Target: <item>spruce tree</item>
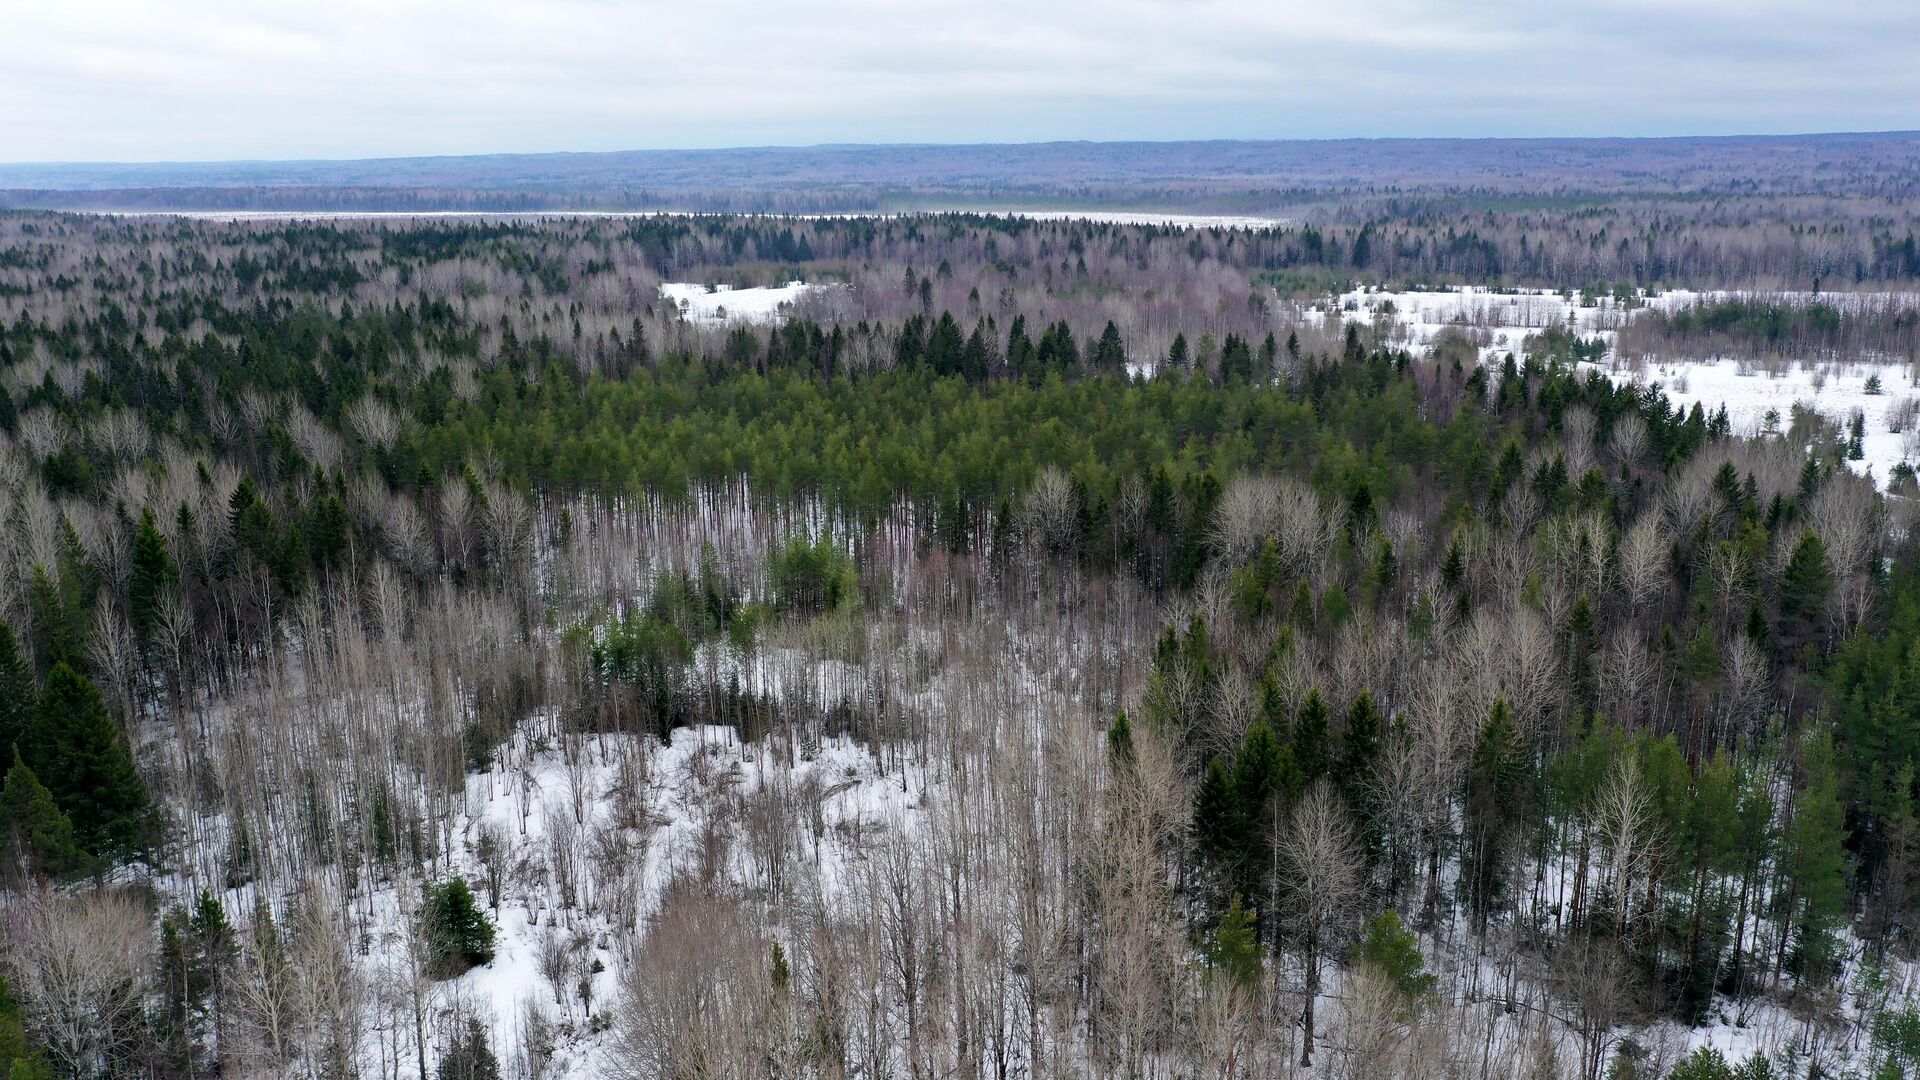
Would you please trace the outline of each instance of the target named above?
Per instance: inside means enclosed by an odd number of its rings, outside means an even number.
[[[168,551],[165,539],[158,529],[154,514],[150,508],[143,510],[132,544],[128,589],[130,610],[134,627],[143,646],[149,643],[158,620],[160,604],[164,594],[178,584],[178,572]]]
[[[1779,636],[1784,646],[1791,648],[1813,641],[1818,635],[1818,622],[1823,614],[1833,584],[1832,573],[1824,544],[1817,533],[1808,531],[1797,543],[1782,576],[1779,589]]]
[[[27,743],[26,762],[50,789],[58,806],[72,820],[83,849],[96,856],[122,858],[137,853],[143,845],[148,803],[146,790],[99,691],[92,682],[62,661],[50,672],[40,694],[38,713]]]
[[[1214,929],[1208,936],[1205,951],[1208,965],[1213,971],[1244,991],[1251,991],[1258,987],[1262,968],[1260,947],[1252,914],[1245,906],[1240,895],[1235,893]]]
[[[33,672],[21,650],[11,625],[0,619],[0,756],[0,760],[11,761],[16,748],[21,744],[32,724],[37,691]]]
[[[59,880],[77,876],[87,869],[89,860],[79,844],[69,818],[58,808],[53,796],[16,752],[0,790],[0,852],[4,852],[4,874],[22,867],[27,873]]]
[[[1849,898],[1845,806],[1841,791],[1841,779],[1830,733],[1818,732],[1804,740],[1801,766],[1802,784],[1794,797],[1792,818],[1783,839],[1783,868],[1787,881],[1787,916],[1793,928],[1792,968],[1802,979],[1820,983],[1832,974],[1838,946],[1833,933],[1845,915]]]
[[[1167,360],[1167,365],[1170,371],[1177,373],[1185,372],[1191,365],[1191,360],[1188,342],[1183,332],[1177,334],[1170,348]]]
[[[1294,726],[1294,758],[1305,786],[1330,772],[1331,736],[1328,710],[1318,690],[1314,689],[1309,692]]]
[[[432,970],[438,977],[447,978],[493,959],[495,930],[463,877],[455,877],[441,884],[428,886],[426,901],[421,916]]]
[[[1122,372],[1125,367],[1125,352],[1118,329],[1114,322],[1109,319],[1094,350],[1095,369],[1106,372]]]
[[[497,1059],[491,1048],[486,1027],[478,1019],[468,1018],[463,1035],[448,1048],[437,1069],[437,1080],[500,1080],[501,1073]]]

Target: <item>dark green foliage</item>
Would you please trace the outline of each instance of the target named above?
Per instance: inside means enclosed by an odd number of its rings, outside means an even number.
[[[1710,1046],[1702,1046],[1676,1064],[1668,1076],[1668,1080],[1736,1080],[1736,1074],[1718,1050]]]
[[[53,796],[16,753],[0,790],[0,826],[5,827],[0,839],[0,879],[10,875],[18,868],[31,875],[60,880],[83,874],[92,863],[78,842],[71,823],[56,803]]]
[[[1304,786],[1321,777],[1328,775],[1332,769],[1329,713],[1318,689],[1309,692],[1294,726],[1294,756]]]
[[[858,584],[855,568],[850,557],[828,537],[812,542],[799,538],[792,540],[775,556],[770,567],[771,585],[776,606],[784,611],[805,617],[840,609],[857,601]]]
[[[1131,723],[1126,710],[1120,710],[1108,731],[1107,740],[1111,760],[1117,769],[1130,768],[1133,764],[1135,751]]]
[[[177,910],[162,917],[160,966],[162,1007],[152,1022],[164,1057],[175,1072],[191,1075],[221,1071],[216,1051],[226,974],[238,955],[234,931],[220,902],[209,892],[203,892],[191,910]]]
[[[16,747],[20,745],[33,721],[37,691],[33,671],[23,655],[12,627],[4,620],[0,620],[0,756],[0,760],[12,761]]]
[[[92,581],[74,541],[62,555],[60,569],[57,573],[40,564],[33,566],[28,583],[28,607],[36,667],[44,674],[61,662],[76,667],[84,666],[90,623]]]
[[[1848,868],[1844,806],[1841,795],[1840,776],[1830,735],[1822,731],[1808,737],[1801,746],[1801,784],[1794,798],[1793,815],[1783,840],[1784,871],[1788,885],[1787,912],[1794,934],[1792,965],[1801,978],[1819,983],[1832,975],[1839,947],[1833,935],[1846,911],[1848,896]]]
[[[58,1073],[29,1035],[26,1015],[4,978],[0,978],[0,1080],[55,1080]]]
[[[160,604],[166,593],[178,585],[179,575],[151,509],[144,509],[133,539],[128,585],[130,610],[136,633],[143,644],[150,643],[159,618]]]
[[[420,928],[429,958],[429,968],[438,979],[452,977],[472,967],[490,962],[493,957],[495,930],[463,877],[455,877],[441,884],[428,886],[420,917]]]
[[[1433,992],[1438,980],[1436,975],[1426,970],[1416,935],[1404,926],[1397,912],[1388,910],[1367,920],[1357,949],[1356,962],[1371,969],[1390,983],[1408,1007],[1415,1006]]]
[[[1240,895],[1235,894],[1207,938],[1205,949],[1206,960],[1213,971],[1244,991],[1251,992],[1259,986],[1262,972],[1262,949],[1255,930],[1253,915],[1243,906]]]
[[[450,1046],[441,1059],[436,1074],[437,1080],[499,1080],[501,1074],[497,1059],[491,1048],[488,1030],[478,1019],[467,1018],[462,1035]]]
[[[1506,700],[1496,699],[1474,745],[1467,778],[1466,818],[1468,843],[1464,856],[1464,884],[1475,927],[1483,930],[1494,907],[1506,897],[1509,876],[1506,863],[1512,838],[1523,824],[1520,815],[1526,797],[1527,773],[1522,743]]]
[[[27,743],[26,763],[53,794],[56,803],[71,820],[82,848],[95,856],[120,860],[145,848],[148,804],[146,790],[114,721],[94,684],[63,662],[55,665],[41,691],[36,719]]]
[[[1776,636],[1785,647],[1795,650],[1801,645],[1815,641],[1822,635],[1821,623],[1833,585],[1832,572],[1824,545],[1817,533],[1807,532],[1797,541],[1781,579]]]
[[[1920,770],[1920,692],[1920,579],[1905,571],[1890,583],[1885,624],[1864,627],[1847,639],[1836,653],[1827,679],[1837,706],[1837,741],[1850,778],[1850,801],[1855,824],[1855,842],[1863,857],[1863,870],[1874,876],[1891,853],[1884,823],[1915,810],[1917,791],[1912,779]]]

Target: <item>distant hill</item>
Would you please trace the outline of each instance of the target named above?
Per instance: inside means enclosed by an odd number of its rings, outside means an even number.
[[[1002,145],[842,145],[297,161],[0,164],[0,204],[51,208],[158,209],[430,210],[664,209],[838,211],[915,208],[1092,206],[1260,211],[1286,209],[1339,194],[1372,196],[1448,191],[1490,196],[1754,194],[1905,197],[1920,187],[1920,132],[1640,139],[1365,139],[1318,141],[1073,142]]]

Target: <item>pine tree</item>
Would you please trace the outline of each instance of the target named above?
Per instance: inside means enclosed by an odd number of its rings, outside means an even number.
[[[56,804],[52,794],[26,765],[16,751],[0,792],[0,824],[4,824],[4,833],[0,833],[0,852],[4,852],[4,874],[23,866],[29,873],[59,880],[79,875],[87,870],[89,860],[76,839],[71,822]]]
[[[164,536],[159,532],[153,511],[149,508],[143,510],[132,544],[128,589],[130,609],[135,630],[143,644],[149,643],[158,620],[160,605],[163,595],[178,584],[178,572],[169,554]]]
[[[1310,785],[1314,780],[1327,775],[1331,769],[1331,742],[1329,712],[1318,690],[1313,689],[1303,704],[1294,727],[1294,758],[1305,785]]]
[[[55,665],[42,688],[36,720],[27,742],[26,764],[48,785],[58,806],[73,822],[83,849],[96,856],[122,858],[135,854],[143,847],[148,803],[146,790],[96,685],[63,662]]]
[[[1787,914],[1794,928],[1792,967],[1802,979],[1821,982],[1832,973],[1837,947],[1833,931],[1846,912],[1848,900],[1845,806],[1841,794],[1841,780],[1830,733],[1820,732],[1805,739],[1800,770],[1804,781],[1794,797],[1792,819],[1783,838],[1783,869],[1788,890]]]
[[[1416,935],[1405,927],[1397,912],[1390,909],[1368,920],[1364,926],[1356,958],[1359,964],[1372,970],[1390,983],[1401,998],[1403,1009],[1410,1010],[1435,989],[1438,976],[1426,970]]]
[[[1482,726],[1469,763],[1466,806],[1468,841],[1464,870],[1467,898],[1476,929],[1483,931],[1488,917],[1506,891],[1504,848],[1513,829],[1525,784],[1525,763],[1521,754],[1519,735],[1506,699],[1497,698]]]
[[[1189,346],[1184,333],[1177,333],[1169,352],[1167,360],[1168,369],[1175,373],[1184,373],[1191,365]]]
[[[1370,791],[1371,780],[1380,749],[1381,719],[1369,691],[1363,689],[1356,697],[1349,710],[1346,727],[1343,733],[1339,783],[1351,804],[1364,821],[1372,798]]]
[[[1237,852],[1241,832],[1239,800],[1230,769],[1224,760],[1215,757],[1208,765],[1195,796],[1193,823],[1196,842],[1203,853],[1220,861],[1230,863]]]
[[[1209,967],[1243,991],[1251,991],[1258,987],[1262,970],[1261,951],[1252,914],[1245,906],[1237,892],[1207,939],[1205,953]]]
[[[1783,645],[1790,649],[1815,640],[1819,635],[1818,624],[1824,612],[1833,584],[1832,573],[1824,544],[1816,532],[1805,532],[1797,543],[1782,576],[1779,589],[1779,618],[1778,635]]]
[[[88,626],[88,609],[83,602],[78,586],[66,575],[57,575],[43,564],[36,564],[30,573],[28,585],[28,603],[33,649],[36,665],[43,674],[61,661],[76,666],[83,664],[86,653]]]
[[[422,926],[430,956],[430,969],[441,978],[452,977],[472,967],[489,962],[493,957],[495,930],[463,877],[455,877],[441,884],[428,886],[426,901],[421,914]]]
[[[22,652],[11,625],[0,619],[0,756],[0,760],[10,761],[32,725],[37,690],[33,672]]]
[[[1117,326],[1109,319],[1094,350],[1095,369],[1106,372],[1120,372],[1125,370],[1125,352]]]
[[[464,1034],[449,1047],[439,1064],[436,1075],[438,1080],[500,1080],[501,1073],[497,1059],[491,1048],[487,1030],[478,1019],[469,1017],[466,1021]]]

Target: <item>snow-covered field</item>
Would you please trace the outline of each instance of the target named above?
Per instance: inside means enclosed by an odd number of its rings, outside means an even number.
[[[737,289],[725,285],[711,286],[701,283],[661,283],[660,296],[676,305],[683,316],[691,321],[713,323],[745,322],[760,323],[779,321],[791,306],[810,291],[819,287],[798,281],[790,281],[781,286]]]
[[[1751,433],[1764,429],[1770,411],[1784,430],[1796,403],[1812,409],[1845,430],[1856,410],[1865,417],[1862,459],[1848,464],[1883,484],[1894,465],[1920,459],[1920,440],[1911,439],[1909,430],[1891,431],[1893,414],[1909,397],[1919,396],[1914,366],[1904,359],[1880,363],[1870,359],[1763,367],[1748,362],[1716,358],[1648,363],[1620,357],[1612,351],[1620,329],[1645,309],[1676,310],[1730,294],[1671,290],[1624,307],[1609,296],[1584,305],[1578,295],[1535,289],[1504,291],[1469,286],[1445,291],[1390,291],[1362,289],[1342,294],[1322,306],[1327,314],[1390,328],[1390,337],[1414,349],[1430,346],[1446,330],[1464,335],[1477,346],[1483,363],[1511,354],[1521,355],[1526,337],[1552,326],[1566,327],[1607,342],[1610,354],[1597,367],[1618,383],[1659,384],[1677,407],[1690,407],[1697,402],[1710,413],[1724,405],[1736,432]],[[1920,294],[1820,294],[1821,301],[1838,304],[1896,300],[1920,305]],[[1781,293],[1781,300],[1813,300],[1812,293]],[[1868,393],[1868,380],[1878,377],[1879,393]]]
[[[1123,225],[1167,227],[1182,229],[1211,228],[1244,229],[1267,229],[1284,227],[1290,224],[1290,219],[1256,216],[1089,210],[1035,211],[1013,210],[988,212],[1040,221],[1082,221]]]

